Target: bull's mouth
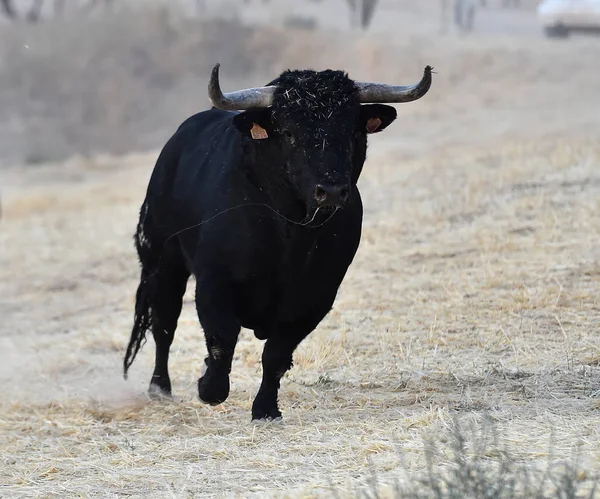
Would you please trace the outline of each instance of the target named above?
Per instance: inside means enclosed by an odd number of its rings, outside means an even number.
[[[336,206],[324,206],[322,207],[317,207],[310,211],[302,222],[301,225],[313,228],[319,227],[327,223],[335,214],[340,208]]]
[[[330,214],[336,211],[341,208],[341,206],[329,205],[328,206],[324,206],[316,209],[320,212],[318,213],[329,214]]]

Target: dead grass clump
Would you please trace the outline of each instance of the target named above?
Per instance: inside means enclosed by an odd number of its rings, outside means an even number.
[[[406,162],[404,129],[402,123],[373,147],[360,182],[365,208],[364,238],[332,311],[296,352],[296,365],[282,383],[281,402],[285,420],[280,425],[250,423],[250,408],[260,382],[261,343],[247,330],[242,331],[233,365],[231,396],[215,409],[198,402],[196,383],[206,351],[190,284],[171,355],[174,401],[150,402],[145,394],[152,371],[154,351],[151,339],[125,383],[121,377],[122,351],[129,334],[139,269],[131,237],[155,156],[87,160],[12,171],[2,179],[5,214],[0,226],[0,385],[0,497],[208,497],[301,497],[332,496],[331,483],[344,498],[363,488],[371,495],[445,497],[523,496],[526,490],[543,497],[591,492],[600,454],[600,376],[598,339],[600,272],[599,146],[581,141],[500,146],[448,153],[432,146],[416,160]],[[477,421],[486,413],[498,424],[499,444],[462,420]],[[460,413],[462,437],[453,435],[452,417]],[[472,137],[472,130],[459,121],[453,129]],[[577,106],[567,116],[580,120]],[[435,435],[433,443],[424,444],[424,435]],[[569,460],[575,446],[581,459]],[[547,442],[554,431],[551,453]]]
[[[427,437],[425,448],[426,471],[405,476],[401,484],[398,480],[393,487],[381,487],[378,481],[376,471],[372,470],[370,489],[361,491],[358,497],[371,498],[389,497],[412,499],[589,499],[595,498],[598,485],[598,476],[583,466],[577,453],[571,458],[555,459],[551,448],[545,468],[530,467],[527,462],[514,456],[498,433],[494,420],[488,416],[483,418],[481,424],[463,424],[455,416],[453,423],[445,434]]]

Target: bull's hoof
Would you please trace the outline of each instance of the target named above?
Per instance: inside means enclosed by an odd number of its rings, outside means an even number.
[[[213,406],[223,403],[228,397],[230,389],[229,376],[225,374],[223,375],[212,376],[208,373],[198,379],[198,392],[200,400]]]
[[[278,421],[282,420],[282,414],[276,405],[275,406],[271,406],[259,404],[255,402],[252,408],[252,421]]]
[[[172,398],[171,391],[171,387],[170,378],[153,377],[149,385],[148,394],[150,398],[156,400],[160,400],[166,398]]]

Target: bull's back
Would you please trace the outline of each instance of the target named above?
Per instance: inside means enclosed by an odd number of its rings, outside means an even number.
[[[212,109],[197,114],[184,121],[162,149],[149,182],[146,198],[146,202],[157,225],[170,235],[197,223],[210,215],[211,208],[218,204],[220,195],[225,189],[227,171],[235,160],[232,156],[236,155],[234,135],[235,131],[230,123],[234,113]]]

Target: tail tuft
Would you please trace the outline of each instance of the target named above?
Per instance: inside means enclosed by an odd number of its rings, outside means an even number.
[[[136,294],[136,302],[134,320],[131,336],[126,352],[124,360],[123,369],[124,379],[127,379],[128,370],[131,366],[136,356],[146,341],[146,332],[152,327],[152,313],[150,299],[150,284],[148,279],[142,278]]]

